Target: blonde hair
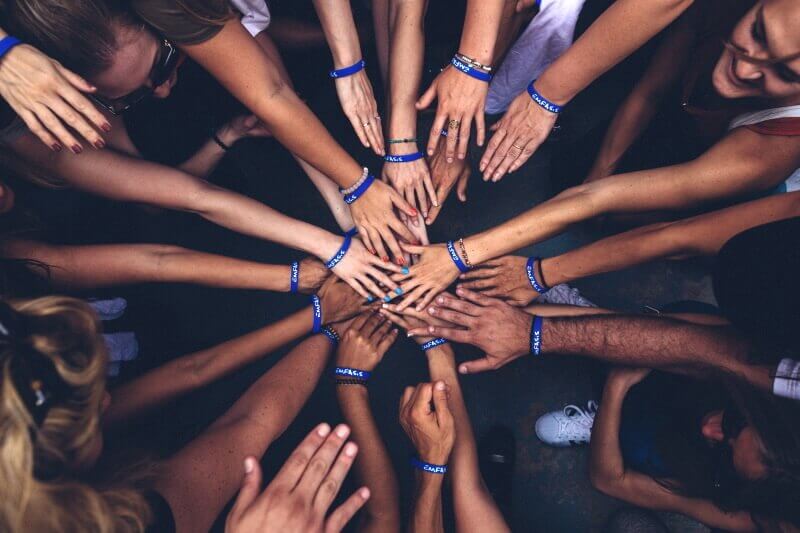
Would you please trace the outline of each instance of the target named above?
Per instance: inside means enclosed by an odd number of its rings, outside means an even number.
[[[85,302],[65,297],[47,297],[10,304],[0,303],[21,327],[10,333],[10,341],[0,347],[0,500],[0,531],[49,531],[142,532],[150,518],[150,511],[142,495],[136,489],[121,487],[98,489],[82,480],[79,467],[88,463],[92,453],[92,445],[100,436],[100,411],[105,389],[105,373],[107,357],[94,313]],[[14,358],[31,357],[32,351],[50,361],[64,386],[64,397],[55,399],[38,425],[17,386],[11,371]],[[10,326],[4,323],[3,328],[11,330]]]

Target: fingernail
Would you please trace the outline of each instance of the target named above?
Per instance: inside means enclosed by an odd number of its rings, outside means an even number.
[[[453,162],[453,158],[452,157],[448,157],[447,159],[447,163],[451,163]]]
[[[55,152],[60,152],[62,149],[62,145],[58,143],[54,143],[51,147],[51,149]]]
[[[383,301],[387,303],[391,301],[391,297],[389,296],[385,296],[383,299]]]
[[[434,307],[430,307],[432,308],[428,308],[430,309],[428,310],[430,314],[435,314],[436,310]]]
[[[385,303],[383,304],[381,304],[381,308],[384,309],[388,309],[388,305]]]
[[[405,264],[405,259],[402,257],[398,257],[396,261],[399,266],[401,266]]]
[[[414,208],[412,208],[411,211],[412,215],[414,216],[418,215],[418,211]]]
[[[323,437],[327,436],[330,432],[331,427],[327,424],[321,424],[317,429],[317,434],[322,437]]]
[[[385,256],[381,258],[383,262],[388,262],[389,260],[390,259],[386,256]]]
[[[97,149],[101,149],[105,147],[106,146],[105,142],[101,139],[94,143],[94,145]]]
[[[365,488],[360,489],[359,494],[362,498],[366,500],[367,499],[370,497],[370,492],[368,488],[367,487],[363,487]]]
[[[432,156],[433,154],[433,150],[428,150],[428,152],[427,152],[429,156]]]
[[[368,303],[372,303],[375,299],[374,296],[370,295],[366,298],[366,300]]]
[[[462,295],[464,291],[463,290],[461,287],[462,286],[457,286],[456,290],[457,294]]]
[[[481,164],[479,167],[479,170],[481,173],[485,171],[486,166],[485,164]]]
[[[83,148],[78,144],[76,144],[72,146],[71,149],[73,152],[73,153],[78,154],[82,152],[83,150]]]
[[[395,290],[395,292],[398,296],[399,295],[403,294],[403,289],[401,287],[397,287]]]
[[[397,328],[394,328],[391,332],[392,335],[396,335],[399,331]]]
[[[438,201],[434,201],[433,204],[435,207],[439,207],[439,205]]]
[[[249,457],[244,460],[244,468],[245,474],[249,474],[252,473],[255,467],[255,461],[250,457]]]
[[[346,444],[344,448],[344,454],[349,457],[352,457],[356,455],[357,451],[357,445],[351,442],[347,444]]]
[[[111,124],[106,122],[107,123],[105,123],[101,125],[101,129],[107,132],[110,132],[112,128]]]
[[[409,332],[406,333],[407,338],[409,338],[413,336],[413,334]]]
[[[336,428],[335,433],[336,435],[341,438],[346,438],[348,435],[350,430],[349,430],[348,426],[344,425],[340,425]]]
[[[445,302],[444,301],[443,297],[438,297],[437,300],[437,302],[441,304],[441,303]]]
[[[401,273],[405,275],[408,275],[410,271],[409,268],[404,266],[401,270]]]
[[[446,388],[446,386],[444,382],[440,381],[435,384],[435,389],[438,390],[445,390]]]
[[[463,366],[460,366],[458,370],[459,370],[459,373],[463,374],[467,374],[468,372],[467,368]]]

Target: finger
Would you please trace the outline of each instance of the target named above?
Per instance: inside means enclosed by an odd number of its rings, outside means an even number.
[[[369,124],[365,128],[366,135],[368,139],[370,146],[376,153],[379,150],[378,145],[379,144],[375,130],[381,126],[379,124],[375,124],[374,115],[371,116],[367,116],[363,118],[363,122]]]
[[[398,329],[391,329],[391,332],[386,333],[382,336],[377,348],[380,354],[384,354],[395,341],[398,335]],[[391,322],[387,320],[386,324],[390,327],[393,326]]]
[[[393,232],[394,226],[388,226],[380,229],[379,230],[381,237],[391,252],[393,258],[397,261],[402,262],[402,258],[403,252]],[[398,220],[396,224],[399,226],[403,224]]]
[[[362,331],[366,338],[370,338],[374,335],[375,331],[382,325],[386,323],[386,319],[379,314],[372,311]]]
[[[424,174],[423,172],[422,184],[429,197],[432,207],[439,207],[439,197],[437,193],[436,188],[433,183],[432,178],[430,172],[426,167]]]
[[[413,336],[430,336],[441,337],[454,342],[469,344],[471,341],[471,334],[469,331],[455,328],[450,328],[438,326],[429,326],[426,328],[414,328],[408,332]]]
[[[457,288],[456,292],[459,297],[479,306],[484,307],[492,304],[495,300],[487,297],[478,292],[476,292],[463,288],[459,289]]]
[[[486,279],[495,277],[496,274],[494,270],[491,269],[489,263],[485,263],[471,270],[466,273],[460,275],[459,278],[463,280],[467,280]]]
[[[313,506],[323,516],[333,502],[341,487],[343,481],[352,466],[358,451],[358,446],[353,442],[348,442],[344,446],[336,458],[327,474],[321,483],[314,497]]]
[[[435,306],[456,311],[460,313],[474,317],[480,316],[482,309],[483,308],[470,302],[455,298],[449,294],[444,293],[435,298]]]
[[[450,126],[454,123],[452,116],[450,121],[447,126],[448,130],[448,135],[446,139],[446,159],[448,163],[452,163],[455,157],[457,145],[459,138],[459,128]],[[457,119],[460,123],[463,117]]]
[[[427,414],[431,414],[431,402],[433,398],[433,387],[431,383],[423,383],[418,386],[416,395],[413,399],[412,410],[417,413]]]
[[[458,157],[461,161],[466,157],[468,145],[470,137],[473,117],[468,115],[462,123],[460,129],[458,140]]]
[[[247,456],[244,461],[244,474],[238,495],[231,509],[229,516],[229,520],[236,521],[243,513],[256,499],[260,492],[262,473],[259,463],[253,456]]]
[[[358,281],[371,293],[378,298],[383,298],[385,291],[381,290],[379,286],[369,277],[367,275],[357,276]]]
[[[484,174],[484,181],[488,180],[487,176],[488,174],[487,169],[495,154],[498,148],[506,136],[506,132],[505,128],[501,127],[502,122],[502,121],[495,125],[497,129],[488,144],[485,152],[481,160],[479,167],[480,172]]]
[[[423,218],[427,217],[429,210],[429,206],[427,194],[423,180],[425,179],[421,175],[416,181],[414,191],[416,195],[418,201],[417,203],[420,209],[419,209]],[[415,220],[416,225],[420,224],[419,223],[419,216]]]
[[[443,205],[451,190],[454,184],[446,182],[439,186],[437,193],[437,198],[439,202],[439,205],[434,207],[430,210],[429,215],[426,219],[426,224],[431,225],[436,219],[441,211]]]
[[[485,292],[496,288],[495,280],[492,278],[487,278],[485,279],[476,279],[465,282],[458,285],[463,289],[467,289],[487,293]]]
[[[536,150],[540,144],[534,139],[530,139],[524,146],[521,153],[511,165],[508,171],[510,172],[514,172],[527,162]]]
[[[458,178],[457,191],[457,196],[461,202],[467,202],[467,197],[466,193],[470,175],[470,171],[468,167]]]
[[[441,133],[448,118],[446,114],[438,112],[435,118],[430,132],[428,145],[427,148],[427,155],[432,157],[441,139]]]
[[[483,372],[494,369],[494,365],[488,357],[462,363],[458,369],[460,374],[471,374]]]
[[[407,320],[400,315],[395,313],[391,311],[385,307],[385,306],[389,304],[384,304],[384,305],[379,312],[384,316],[391,322],[396,325],[406,330],[410,329],[410,325]]]
[[[349,119],[354,130],[357,136],[364,147],[368,148],[370,147],[369,142],[366,131],[366,127],[363,125],[364,123],[356,114],[351,112],[352,113],[346,113],[347,118]]]
[[[99,129],[107,132],[111,130],[111,125],[103,114],[80,92],[67,88],[59,91],[59,94],[64,101],[89,120]]]
[[[421,245],[416,245],[405,243],[400,243],[403,250],[411,254],[417,255],[421,254],[425,251],[426,247]]]
[[[402,312],[416,301],[423,296],[427,288],[422,286],[418,286],[414,285],[415,288],[407,288],[403,287],[405,292],[405,296],[402,301],[398,304],[397,311]]]
[[[417,203],[414,194],[414,187],[408,187],[403,192],[403,196],[406,202],[413,207],[417,205]],[[412,224],[418,225],[418,221],[417,217],[408,217]],[[402,211],[398,211],[398,213],[405,217],[405,213]],[[408,223],[401,218],[405,226]],[[425,212],[420,204],[420,210]]]
[[[492,177],[492,182],[498,182],[501,178],[507,174],[509,169],[514,162],[521,156],[523,148],[518,143],[513,143],[509,148],[505,156]]]
[[[322,423],[310,432],[289,457],[274,478],[270,485],[277,489],[283,488],[287,490],[293,489],[297,484],[315,453],[327,438],[331,431],[330,425]]]
[[[362,331],[365,327],[365,323],[366,324],[370,317],[371,313],[360,313],[354,320],[349,329],[358,332]]]
[[[428,308],[428,312],[430,315],[446,321],[450,323],[468,328],[474,323],[474,317],[458,311],[454,311],[436,306],[432,306]]]
[[[370,492],[367,487],[363,487],[354,493],[329,516],[325,524],[325,533],[338,533],[343,530],[346,525],[368,500],[370,496]]]
[[[350,433],[348,425],[340,424],[330,433],[322,444],[316,451],[308,463],[306,469],[296,487],[295,491],[306,496],[308,501],[312,501],[323,480],[327,475]]]
[[[444,381],[437,381],[433,387],[433,402],[438,423],[440,427],[447,428],[452,427],[453,423],[452,415],[448,401],[448,395],[447,386]]]
[[[499,172],[499,169],[508,155],[509,150],[511,150],[517,138],[516,135],[508,134],[500,144],[492,159],[489,163],[484,173],[484,179],[491,179],[496,182],[502,176]],[[517,153],[519,149],[515,149],[514,152]]]
[[[53,113],[50,109],[41,104],[37,104],[33,107],[37,117],[43,126],[56,137],[63,146],[67,147],[77,154],[83,151],[82,146],[71,133],[69,133],[60,120]]]
[[[376,256],[380,258],[383,264],[388,263],[389,259],[388,253],[387,253],[381,238],[381,234],[375,227],[369,227],[368,232],[371,242],[372,242],[376,252]]]
[[[105,142],[102,137],[98,134],[94,127],[89,124],[84,118],[76,113],[72,107],[68,105],[64,100],[58,99],[47,103],[49,107],[60,119],[77,132],[98,149],[105,147]]]
[[[475,117],[476,127],[476,141],[478,145],[482,147],[485,141],[485,133],[486,133],[484,112],[478,112]]]
[[[410,402],[415,392],[415,387],[408,386],[406,387],[400,400],[400,405],[399,412],[402,414],[406,407]]]
[[[377,343],[385,337],[393,326],[393,324],[385,317],[379,313],[375,313],[375,316],[379,318],[380,322],[370,336],[371,343]]]
[[[27,111],[20,111],[20,117],[31,132],[53,151],[60,151],[65,144],[57,139],[45,128],[34,114]]]
[[[434,290],[426,287],[427,292],[423,296],[420,300],[415,306],[417,310],[422,310],[426,308],[431,302],[438,292],[438,290]]]
[[[416,217],[418,214],[417,209],[404,200],[402,196],[395,191],[391,189],[391,198],[393,203],[396,208],[400,210],[405,212],[409,216]],[[406,240],[414,240],[412,235],[411,238]],[[411,235],[409,231],[408,235]]]
[[[390,290],[395,291],[398,287],[397,283],[393,281],[390,277],[383,272],[375,268],[373,268],[369,270],[368,269],[367,274],[376,280]]]
[[[376,251],[366,227],[362,226],[358,226],[358,238],[360,238],[362,242],[369,252],[374,256],[376,255]]]

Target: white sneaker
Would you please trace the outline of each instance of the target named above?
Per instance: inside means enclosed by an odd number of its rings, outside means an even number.
[[[596,401],[589,401],[585,410],[573,405],[568,405],[560,411],[552,411],[541,416],[534,425],[537,436],[543,443],[557,447],[567,447],[590,443],[591,432],[598,405]]]
[[[535,303],[559,304],[586,307],[597,307],[597,305],[582,296],[578,290],[565,284],[560,284],[553,287],[547,292],[539,297]]]

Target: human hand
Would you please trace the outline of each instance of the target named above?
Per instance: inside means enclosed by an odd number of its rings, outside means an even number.
[[[550,133],[554,126],[558,115],[547,111],[533,101],[526,90],[512,101],[511,105],[502,119],[492,126],[494,133],[481,160],[479,167],[485,181],[491,180],[497,183],[506,173],[516,171],[525,163],[544,141]]]
[[[408,274],[396,274],[392,277],[400,283],[400,294],[404,295],[403,299],[397,308],[401,311],[415,303],[418,310],[423,309],[438,294],[444,290],[458,277],[459,271],[453,262],[444,244],[437,244],[425,246],[402,245],[407,252],[420,256],[418,262],[408,269]],[[387,296],[394,298],[393,293]]]
[[[331,277],[331,273],[319,259],[309,257],[299,261],[298,291],[304,294],[314,294],[320,289],[325,281]]]
[[[537,11],[540,9],[538,7],[540,0],[517,0],[516,4],[515,9],[517,13],[521,13],[526,10]]]
[[[476,346],[485,352],[484,358],[461,364],[458,371],[464,374],[480,372],[492,369],[497,369],[514,360],[530,352],[530,334],[534,317],[497,299],[489,298],[478,293],[458,288],[457,293],[461,300],[445,293],[436,297],[435,304],[427,309],[433,316],[451,323],[463,329],[435,326],[410,330],[411,335],[424,335],[444,338],[457,342]]]
[[[611,369],[607,378],[607,382],[610,385],[615,385],[627,390],[646,378],[653,369],[647,368],[638,368],[632,367],[616,366]]]
[[[350,210],[360,237],[367,248],[371,253],[376,254],[387,264],[390,258],[386,250],[387,246],[398,265],[404,265],[403,251],[398,243],[395,234],[407,242],[414,242],[413,236],[406,226],[400,221],[395,213],[395,208],[409,216],[417,217],[418,211],[410,205],[390,186],[379,180],[375,180],[366,192],[357,200],[350,205]]]
[[[343,110],[362,144],[366,148],[371,148],[379,156],[385,155],[383,130],[371,84],[365,70],[362,70],[352,75],[335,79],[336,90]]]
[[[468,272],[460,275],[459,279],[463,281],[459,287],[480,293],[490,297],[499,298],[512,305],[521,307],[527,305],[541,295],[533,289],[527,275],[527,258],[516,256],[505,256],[487,262],[480,265]]]
[[[455,325],[440,319],[423,311],[418,311],[411,306],[399,312],[397,304],[383,303],[378,312],[396,325],[402,328],[407,332],[416,329],[420,330],[430,326],[448,327],[452,328],[456,327]],[[413,337],[416,342],[421,345],[433,339],[433,337],[419,335]]]
[[[427,227],[424,222],[420,213],[413,222],[417,222],[412,224],[412,218],[407,216],[406,225],[414,237],[416,242],[426,245],[430,243],[427,231]],[[418,256],[405,252],[404,253],[404,258],[407,265],[416,264],[418,260]]]
[[[378,284],[382,285],[392,291],[399,286],[383,271],[401,272],[401,267],[388,262],[384,262],[373,254],[369,254],[359,238],[353,237],[349,250],[344,257],[332,270],[335,275],[343,280],[365,299],[383,298],[387,289],[381,289]]]
[[[404,163],[394,163],[386,162],[383,167],[383,179],[405,198],[409,205],[418,209],[422,214],[423,218],[428,216],[429,205],[437,206],[439,204],[434,186],[425,159],[421,159],[416,161]],[[404,153],[413,153],[417,151],[416,144],[412,147],[402,151]],[[413,225],[419,225],[418,217],[409,217]],[[401,220],[405,215],[401,214]],[[390,148],[390,152],[394,149]]]
[[[346,425],[340,425],[332,433],[328,424],[322,424],[309,434],[299,445],[267,487],[261,492],[262,471],[255,457],[245,458],[245,473],[239,493],[226,521],[225,533],[255,533],[314,532],[335,533],[341,531],[349,521],[370,497],[369,488],[363,487],[357,491],[327,517],[325,517],[357,455],[358,447],[354,442],[345,443],[350,431]]]
[[[229,122],[218,130],[217,136],[226,146],[231,146],[241,139],[247,137],[265,137],[272,136],[272,132],[254,115],[242,115],[234,118]]]
[[[429,156],[433,155],[441,137],[441,131],[446,128],[449,134],[446,139],[446,161],[452,162],[457,154],[459,159],[465,159],[473,120],[476,126],[477,144],[482,147],[485,139],[485,128],[484,111],[486,98],[488,94],[488,83],[473,78],[449,66],[439,74],[425,93],[421,96],[416,105],[418,110],[426,109],[438,98],[438,107],[429,138],[427,152]],[[451,122],[456,120],[457,126]]]
[[[377,313],[372,311],[361,313],[353,322],[349,329],[342,335],[337,352],[336,365],[344,367],[353,368],[370,372],[378,365],[389,348],[397,338],[398,330],[394,329],[390,330],[392,323]]]
[[[67,147],[76,154],[81,152],[83,148],[67,127],[76,131],[87,141],[98,149],[105,147],[105,142],[97,130],[109,132],[112,126],[103,115],[81,92],[92,93],[97,89],[86,81],[32,46],[21,44],[11,49],[0,62],[0,95],[23,121],[31,132],[54,151]]]
[[[457,196],[461,202],[467,202],[466,192],[471,170],[466,160],[456,159],[448,164],[446,154],[446,146],[440,144],[428,161],[433,184],[436,189],[438,204],[431,208],[425,220],[426,224],[431,225],[437,218],[443,206],[453,187],[457,184]]]
[[[447,464],[455,439],[455,426],[448,402],[447,386],[442,380],[435,383],[422,383],[415,387],[406,387],[400,402],[400,424],[413,443],[421,460],[430,463],[440,465]]]
[[[350,318],[367,309],[364,299],[345,282],[331,275],[322,286],[318,292],[322,309],[322,323],[327,324],[339,322]]]

